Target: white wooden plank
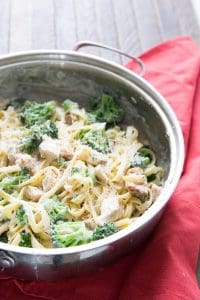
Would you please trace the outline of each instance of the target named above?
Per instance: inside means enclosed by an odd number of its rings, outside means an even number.
[[[195,15],[196,20],[197,18],[198,25],[200,28],[200,1],[198,0],[191,0],[191,5],[193,6],[193,10]]]
[[[192,36],[196,41],[200,43],[200,7],[199,0],[147,0],[143,1],[137,0],[32,0],[0,0],[0,54],[8,51],[15,51],[33,49],[49,48],[72,49],[76,41],[83,39],[88,39],[104,43],[122,49],[131,54],[137,55],[142,51],[166,39],[174,37],[181,34],[186,34]],[[108,51],[90,48],[86,48],[84,52],[99,54],[105,58],[119,62],[121,61],[118,55]]]
[[[0,54],[4,54],[8,52],[9,50],[9,37],[10,19],[10,1],[8,0],[1,0],[0,5]]]
[[[179,24],[174,10],[170,1],[171,0],[164,0],[166,1],[160,0],[154,0],[154,4],[155,8],[156,9],[160,19],[160,23],[162,35],[164,40],[175,37],[181,34],[181,32]]]
[[[140,37],[138,34],[138,32],[136,20],[133,16],[133,13],[131,9],[131,0],[119,0],[113,2],[114,6],[113,8],[115,13],[116,22],[118,35],[119,44],[119,48],[125,51],[126,53],[131,54],[137,56],[141,53],[141,46]],[[131,59],[122,57],[122,59],[123,63],[124,63]]]
[[[132,0],[133,10],[133,12],[137,21],[138,29],[138,34],[140,35],[142,50],[145,50],[149,48],[162,41],[162,34],[161,34],[159,25],[157,20],[157,16],[153,5],[152,0],[141,1],[133,0]]]
[[[200,33],[199,35],[200,30],[199,25],[197,19],[197,13],[196,15],[194,11],[195,9],[192,4],[191,6],[191,1],[185,0],[177,0],[171,2],[174,10],[176,14],[180,27],[181,31],[182,34],[192,36],[199,44],[200,42]],[[200,12],[196,12],[199,13],[200,13]]]
[[[53,0],[32,0],[32,48],[35,49],[48,49],[55,48],[55,33],[54,12],[54,5]]]
[[[76,27],[75,9],[74,6],[75,3],[74,0],[54,0],[54,5],[55,9],[54,14],[55,14],[55,18],[56,36],[55,35],[56,43],[56,48],[61,49],[65,49],[72,50],[77,40]]]
[[[113,7],[114,3],[112,0],[97,0],[95,1],[96,13],[97,24],[99,40],[102,44],[109,45],[113,47],[118,48],[120,47],[118,37],[118,35],[115,16]],[[101,49],[101,56],[110,60],[112,60],[116,62],[121,63],[121,58],[119,55],[109,51]]]
[[[86,40],[97,41],[98,39],[97,25],[96,20],[94,4],[94,0],[83,0],[85,1],[79,0],[74,0],[75,4],[75,15],[77,27],[76,26],[77,32],[77,38],[79,41],[82,40]],[[92,48],[88,47],[81,50],[82,51],[87,53],[91,53],[99,56],[99,49],[97,48]]]
[[[11,5],[10,26],[10,33],[9,50],[10,52],[27,50],[31,49],[31,0],[11,0]]]

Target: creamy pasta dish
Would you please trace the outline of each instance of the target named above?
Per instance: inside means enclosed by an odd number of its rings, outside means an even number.
[[[0,121],[0,241],[6,243],[23,247],[42,248],[65,247],[74,246],[89,243],[109,236],[137,221],[153,203],[159,195],[162,188],[163,169],[156,165],[156,158],[154,152],[139,141],[138,130],[132,126],[127,126],[125,130],[118,127],[124,115],[122,110],[111,96],[105,94],[90,101],[90,107],[87,111],[74,101],[68,99],[62,102],[51,101],[42,103],[20,99],[6,104],[1,100]]]

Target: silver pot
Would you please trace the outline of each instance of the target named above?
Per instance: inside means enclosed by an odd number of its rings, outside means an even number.
[[[181,130],[175,115],[163,97],[143,78],[119,65],[95,56],[77,53],[73,51],[35,51],[4,56],[0,60],[0,97],[13,99],[17,97],[24,97],[30,99],[62,99],[69,98],[77,100],[82,106],[86,105],[86,100],[91,97],[100,95],[104,92],[114,95],[125,112],[125,118],[124,125],[133,124],[139,129],[141,139],[145,144],[149,142],[157,157],[157,163],[165,169],[165,183],[162,193],[156,201],[136,223],[110,237],[85,245],[59,249],[36,249],[19,247],[0,243],[0,271],[4,274],[23,279],[52,280],[79,275],[93,270],[97,270],[106,264],[124,255],[138,245],[150,234],[162,215],[163,210],[174,190],[181,175],[184,159],[184,145]]]

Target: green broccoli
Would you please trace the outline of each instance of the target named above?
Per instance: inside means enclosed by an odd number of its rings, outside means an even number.
[[[150,156],[150,151],[146,148],[144,147],[140,149],[135,155],[132,162],[131,161],[131,166],[134,167],[139,167],[144,168],[151,163],[152,159],[151,154]]]
[[[19,224],[23,225],[27,224],[27,217],[25,213],[25,209],[24,211],[23,206],[20,206],[16,211],[16,217],[19,223]]]
[[[94,231],[93,232],[92,239],[93,241],[97,240],[102,239],[111,235],[117,232],[118,232],[118,230],[114,224],[115,223],[107,223],[101,226],[96,227]]]
[[[45,134],[53,138],[58,138],[58,128],[56,126],[55,122],[54,122],[50,120],[47,121],[43,124],[38,127],[39,126],[36,126],[32,127],[32,130],[39,131],[41,135],[45,135]]]
[[[21,151],[25,152],[29,154],[32,154],[36,149],[37,151],[38,147],[42,141],[42,137],[39,132],[34,131],[30,133],[31,134],[21,139]]]
[[[147,166],[150,162],[150,158],[148,156],[144,156],[138,153],[134,156],[133,162],[132,160],[131,165],[131,166],[136,167],[136,166],[139,167],[143,168]]]
[[[43,124],[43,123],[51,118],[55,112],[55,103],[54,101],[50,101],[45,103],[40,103],[28,101],[24,106],[21,111],[21,119],[24,124],[28,127],[30,127],[36,124]]]
[[[113,97],[105,94],[102,95],[102,96],[95,99],[92,99],[90,103],[91,107],[91,111],[89,112],[88,117],[89,122],[106,122],[107,126],[111,126],[116,124],[122,121],[123,117],[123,111],[120,107],[119,108],[115,102]]]
[[[41,203],[44,207],[48,214],[50,218],[52,223],[56,223],[58,221],[66,221],[67,219],[67,209],[66,205],[65,205],[61,202],[57,196],[51,197],[53,198],[43,200]]]
[[[64,110],[67,114],[68,113],[73,109],[78,109],[79,107],[78,103],[72,101],[68,99],[66,100],[65,100],[63,104]]]
[[[19,243],[19,246],[32,248],[31,234],[25,231],[23,231],[20,233],[21,239]]]
[[[51,236],[54,246],[59,248],[62,247],[67,247],[85,244],[91,241],[92,233],[92,232],[85,227],[85,223],[82,221],[77,221],[75,222],[66,222],[55,224],[52,227],[52,231]]]
[[[109,148],[108,138],[107,137],[104,129],[95,130],[91,129],[92,130],[81,130],[78,136],[82,144],[88,145],[89,146],[99,152],[106,153],[108,153],[110,149]]]
[[[12,193],[13,193],[16,187],[23,182],[29,179],[30,177],[30,175],[28,171],[24,167],[24,169],[18,172],[3,178],[0,182],[0,188],[1,188],[6,192],[11,194]]]
[[[47,135],[53,138],[57,138],[58,136],[58,130],[55,123],[52,121],[48,120],[43,124],[39,125],[35,125],[31,127],[29,135],[21,139],[21,150],[29,154],[31,154],[36,150],[42,141],[42,136],[46,134]]]

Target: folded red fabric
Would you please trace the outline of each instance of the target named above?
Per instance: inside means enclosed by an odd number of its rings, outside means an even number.
[[[200,242],[200,189],[199,185],[200,171],[200,141],[199,137],[200,127],[200,79],[199,75],[200,59],[200,50],[189,37],[181,37],[161,44],[141,55],[146,67],[146,73],[145,78],[156,87],[167,100],[175,111],[183,130],[186,149],[186,161],[183,174],[175,193],[167,206],[159,225],[145,244],[128,256],[109,266],[99,272],[77,278],[68,279],[57,282],[25,282],[4,277],[0,277],[0,299],[24,300],[49,299],[55,299],[64,300],[68,299],[79,300],[125,300],[129,299],[140,300],[173,300],[177,299],[188,300],[195,300],[200,299],[200,291],[198,287],[196,275],[197,260]],[[135,65],[132,60],[126,67],[133,69]]]

